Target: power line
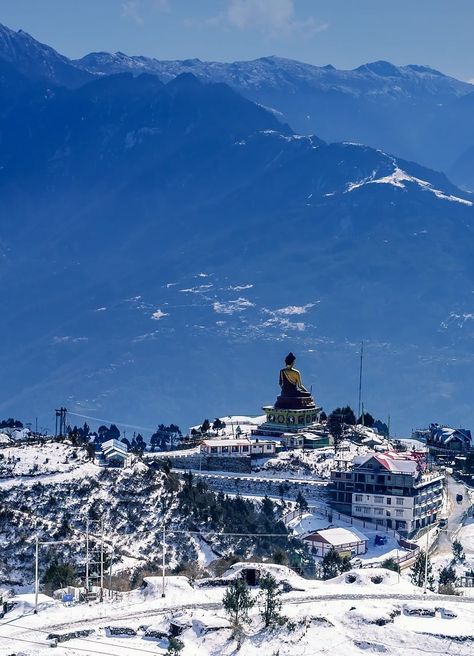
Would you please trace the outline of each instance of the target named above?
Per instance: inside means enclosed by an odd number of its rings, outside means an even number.
[[[132,428],[140,430],[155,432],[156,428],[145,427],[141,426],[128,424],[117,420],[113,420],[89,416],[74,412],[68,410],[68,415],[70,415],[94,421],[98,423],[113,424],[124,427],[128,428]]]

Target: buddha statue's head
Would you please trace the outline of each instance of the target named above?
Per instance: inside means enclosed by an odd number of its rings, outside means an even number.
[[[292,368],[296,359],[295,355],[291,352],[286,356],[285,360],[285,364],[289,367]]]

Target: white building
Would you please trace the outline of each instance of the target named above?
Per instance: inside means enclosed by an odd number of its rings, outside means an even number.
[[[368,538],[362,533],[353,527],[349,528],[343,528],[339,527],[320,530],[308,535],[304,539],[311,543],[313,556],[323,558],[331,549],[335,549],[341,556],[347,556],[351,558],[357,555],[366,553],[368,546]]]
[[[247,438],[229,439],[218,439],[212,439],[204,440],[201,446],[201,453],[206,455],[225,456],[238,456],[261,455],[266,455],[271,456],[275,454],[277,443],[273,441],[265,440],[254,440],[252,441]]]
[[[354,458],[349,471],[331,471],[331,478],[333,485],[333,503],[341,512],[347,512],[353,516],[394,529],[405,535],[410,535],[421,528],[437,521],[437,517],[442,505],[444,480],[444,474],[438,471],[429,472],[424,470],[424,463],[418,458],[396,453],[374,453]]]
[[[128,449],[126,444],[114,439],[112,439],[105,442],[101,445],[101,450],[96,459],[96,463],[102,466],[119,467],[129,467],[132,463],[132,455],[128,453]]]

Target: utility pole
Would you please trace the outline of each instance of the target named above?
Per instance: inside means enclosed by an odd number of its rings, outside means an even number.
[[[112,547],[110,560],[109,573],[109,597],[111,597],[112,593],[112,565],[114,554],[114,544],[113,542]]]
[[[388,437],[390,437],[390,429],[391,419],[390,415],[388,415]]]
[[[361,342],[360,353],[360,361],[359,380],[359,384],[358,405],[358,412],[360,418],[361,416],[361,409],[362,387],[362,383],[363,361],[363,341]]]
[[[89,590],[89,519],[87,519],[86,524],[86,552],[85,575],[85,585],[86,591],[88,594]]]
[[[425,558],[424,579],[423,594],[427,594],[427,584],[428,562],[429,544],[428,540],[429,532],[429,526],[428,529],[426,533],[426,547]]]
[[[37,534],[35,540],[35,599],[34,614],[37,614],[38,610],[38,606],[39,584],[39,539]]]
[[[101,533],[100,556],[100,601],[103,602],[104,575],[104,550],[103,546],[104,546],[103,540],[104,534],[104,521],[102,517],[101,522]]]
[[[165,560],[166,550],[166,537],[165,526],[163,526],[162,552],[162,598],[166,597],[165,596],[165,570],[166,564]]]

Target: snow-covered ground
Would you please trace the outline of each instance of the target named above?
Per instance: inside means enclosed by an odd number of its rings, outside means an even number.
[[[368,551],[364,554],[360,554],[356,558],[361,560],[366,565],[370,563],[379,563],[388,558],[398,558],[409,552],[400,546],[394,537],[379,530],[357,527],[357,530],[363,533],[368,539]],[[293,530],[295,534],[301,536],[315,531],[332,527],[337,527],[350,528],[350,524],[339,520],[329,523],[328,518],[322,513],[304,514],[301,519],[298,518],[289,523],[289,527]],[[375,545],[375,535],[383,535],[386,539],[386,543],[382,545]]]
[[[97,471],[97,467],[88,462],[84,451],[79,450],[66,444],[53,442],[44,444],[27,444],[4,448],[0,450],[0,489],[6,489],[20,485],[32,485],[38,482],[47,483],[55,481],[66,480],[72,477],[83,477]]]
[[[0,655],[21,654],[31,656],[49,653],[48,635],[83,630],[90,632],[57,644],[57,656],[88,654],[122,656],[142,653],[163,654],[167,652],[170,622],[181,625],[184,630],[179,637],[183,644],[182,656],[215,656],[239,653],[245,656],[307,656],[324,653],[358,656],[362,653],[385,653],[400,656],[450,653],[462,656],[472,653],[472,640],[466,639],[474,633],[474,600],[443,597],[429,593],[425,597],[420,590],[388,570],[356,570],[326,582],[304,580],[286,567],[255,564],[256,568],[268,570],[286,586],[282,598],[282,615],[287,618],[280,627],[265,629],[258,614],[258,603],[252,611],[250,621],[244,625],[239,648],[230,628],[221,603],[225,586],[193,585],[184,577],[166,578],[165,598],[161,598],[162,580],[158,577],[147,578],[145,587],[126,594],[114,601],[67,607],[58,601],[42,596],[38,615],[32,615],[33,595],[22,595],[16,598],[17,606],[0,621]],[[224,577],[237,577],[249,564],[236,564]],[[421,609],[433,616],[420,617]],[[114,635],[119,626],[122,630],[122,635]],[[251,593],[257,598],[258,589]]]
[[[313,479],[317,477],[323,480],[329,480],[331,470],[335,468],[336,464],[343,466],[352,462],[353,458],[358,455],[364,455],[374,450],[368,446],[355,444],[345,439],[342,443],[336,457],[334,451],[334,447],[329,447],[313,450],[300,449],[282,452],[274,457],[266,460],[259,470],[267,475],[271,474],[288,477]]]

